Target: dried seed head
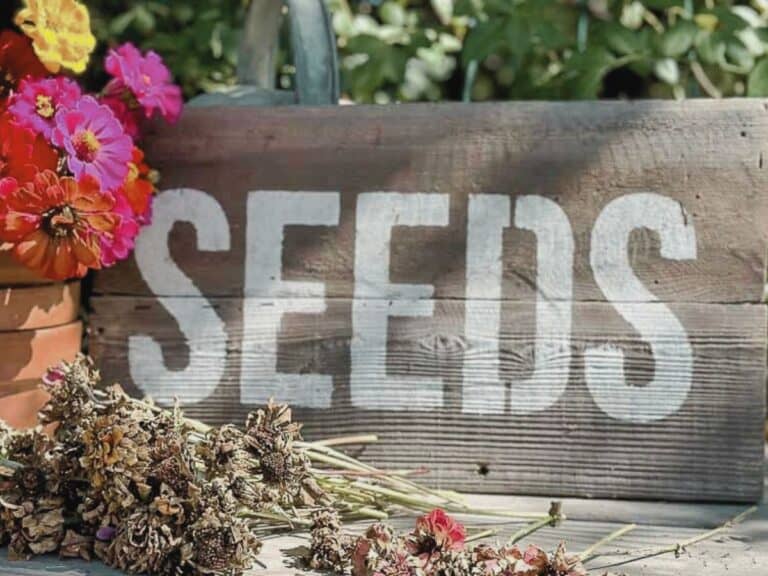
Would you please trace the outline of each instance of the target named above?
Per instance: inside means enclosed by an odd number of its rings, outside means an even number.
[[[286,484],[290,481],[290,470],[286,455],[279,452],[266,453],[261,459],[261,469],[263,477],[266,482]]]
[[[197,454],[203,461],[213,475],[223,471],[246,471],[250,466],[248,462],[250,456],[245,446],[244,433],[232,425],[226,425],[210,431],[204,441],[197,446]]]
[[[215,576],[229,576],[233,574],[239,574],[253,566],[254,560],[261,547],[261,543],[252,533],[247,525],[243,521],[219,511],[208,509],[194,522],[187,533],[181,556],[182,563],[194,568],[200,574]]]
[[[67,530],[60,546],[59,555],[64,558],[82,558],[83,560],[90,561],[93,553],[93,537],[84,535],[72,530]]]
[[[188,492],[189,486],[193,479],[192,473],[188,464],[183,461],[182,455],[169,457],[153,465],[150,476],[159,482],[168,486],[179,496],[186,496]]]
[[[65,362],[49,370],[43,378],[42,388],[50,395],[50,401],[39,411],[38,418],[42,425],[58,422],[67,427],[89,416],[96,408],[92,391],[99,386],[101,380],[99,372],[94,368],[92,359],[80,354],[72,363]]]
[[[351,566],[352,542],[349,536],[342,533],[339,517],[336,511],[332,509],[323,509],[314,513],[312,517],[311,542],[310,554],[308,564],[313,570],[328,570],[338,573],[344,573]]]
[[[23,495],[29,497],[35,497],[44,493],[46,488],[46,476],[42,469],[35,466],[28,466],[17,470],[14,474],[13,479]]]
[[[34,501],[26,500],[11,512],[14,523],[9,548],[9,558],[13,560],[20,559],[28,559],[35,555],[39,555],[56,551],[59,547],[64,537],[64,520],[63,501],[58,498],[41,498]]]
[[[96,551],[108,565],[130,573],[143,573],[164,574],[181,546],[181,538],[176,536],[167,518],[148,509],[139,509],[122,522],[113,540],[105,547],[97,547]]]

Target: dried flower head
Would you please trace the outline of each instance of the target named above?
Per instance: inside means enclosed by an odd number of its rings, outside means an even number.
[[[91,359],[81,354],[72,363],[64,362],[55,367],[48,370],[42,381],[42,388],[51,396],[49,400],[38,413],[38,417],[41,424],[61,423],[67,425],[78,423],[92,414],[95,409],[93,390],[100,385],[101,379],[99,371],[95,369]]]
[[[191,526],[185,533],[185,539],[181,553],[181,564],[195,569],[197,574],[212,576],[229,576],[250,569],[261,547],[261,543],[253,534],[245,522],[221,511],[208,508]]]
[[[68,529],[66,532],[59,548],[59,555],[64,558],[81,558],[89,562],[93,556],[93,551],[94,537],[81,534],[74,530]]]
[[[258,464],[257,469],[265,483],[264,498],[265,503],[274,503],[286,507],[303,504],[311,505],[323,497],[323,490],[311,479],[309,459],[300,451],[295,449],[294,442],[301,440],[300,425],[293,422],[290,407],[270,401],[266,407],[250,414],[246,422],[245,445]]]
[[[340,520],[337,512],[331,509],[322,509],[312,514],[311,545],[308,563],[310,568],[317,570],[330,570],[341,573],[349,566],[352,549],[351,538],[342,532]]]
[[[164,574],[169,573],[169,566],[173,564],[180,550],[182,541],[168,517],[146,508],[133,512],[119,527],[114,537],[107,546],[96,546],[96,552],[108,565],[130,573],[141,574],[141,573]]]
[[[14,526],[9,545],[9,559],[28,559],[34,555],[38,555],[53,552],[59,548],[64,536],[64,518],[63,501],[58,498],[41,498],[34,500],[25,500],[20,505],[12,507],[11,514],[14,522]]]

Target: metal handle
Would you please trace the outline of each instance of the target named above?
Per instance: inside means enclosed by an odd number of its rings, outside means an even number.
[[[335,35],[332,28],[331,18],[323,0],[285,0],[289,8],[288,14],[290,22],[291,40],[296,70],[296,103],[304,105],[322,105],[337,104],[339,99],[339,82]],[[269,90],[274,89],[274,65],[278,42],[283,0],[253,0],[249,10],[240,48],[238,70],[238,78],[241,84],[250,85]]]

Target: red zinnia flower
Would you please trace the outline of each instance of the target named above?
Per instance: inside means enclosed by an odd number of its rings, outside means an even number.
[[[30,39],[18,33],[6,29],[0,32],[0,101],[5,100],[17,87],[20,81],[27,77],[39,78],[47,75],[47,71],[34,52]]]
[[[30,181],[38,171],[49,170],[55,170],[58,162],[58,157],[55,151],[41,135],[36,134],[31,130],[24,128],[14,121],[9,113],[0,113],[0,177],[13,177],[23,184]]]
[[[10,251],[19,262],[51,279],[60,280],[84,276],[89,268],[100,269],[100,234],[110,234],[120,221],[120,216],[113,212],[114,200],[110,195],[101,193],[97,182],[90,177],[78,182],[69,177],[59,178],[52,170],[37,174],[32,182],[22,186],[13,178],[0,179],[0,239],[6,243],[1,247]]]

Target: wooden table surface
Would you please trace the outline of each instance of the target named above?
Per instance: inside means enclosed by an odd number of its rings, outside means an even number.
[[[689,548],[678,558],[671,554],[613,567],[608,566],[627,559],[626,551],[646,550],[669,545],[694,537],[727,521],[747,508],[743,505],[691,504],[633,501],[563,499],[563,511],[569,518],[558,527],[542,529],[523,541],[522,545],[534,543],[548,550],[553,549],[563,539],[571,552],[579,552],[625,524],[636,523],[637,529],[605,547],[601,555],[587,565],[591,574],[624,574],[628,576],[667,576],[677,574],[735,575],[768,573],[768,502],[761,503],[757,511],[744,522],[713,538]],[[62,561],[52,557],[22,563],[6,561],[4,554],[0,554],[0,575],[17,576],[33,576],[55,574],[62,576],[121,576],[120,572],[106,568],[98,562]],[[266,541],[260,559],[268,569],[254,569],[249,575],[270,576],[290,576],[312,574],[297,568],[298,561],[308,543],[306,535],[273,537]],[[472,495],[469,501],[485,508],[521,511],[546,512],[550,499],[537,497],[494,496]],[[516,523],[500,526],[500,534],[494,537],[501,542],[522,525]],[[466,525],[476,530],[488,527],[489,519],[465,518]],[[392,522],[403,530],[412,525],[413,517],[399,517]],[[768,489],[768,465],[765,484]]]

